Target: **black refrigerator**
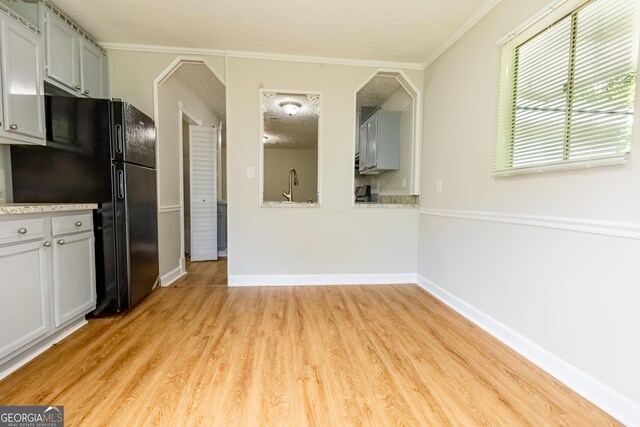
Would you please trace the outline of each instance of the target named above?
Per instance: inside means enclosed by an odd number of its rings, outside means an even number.
[[[132,307],[150,293],[158,278],[157,195],[155,161],[155,128],[153,120],[130,104],[120,100],[92,99],[48,95],[45,99],[47,146],[11,146],[13,195],[16,202],[98,203],[98,209],[94,211],[94,222],[96,263],[97,305],[95,315],[115,314]]]

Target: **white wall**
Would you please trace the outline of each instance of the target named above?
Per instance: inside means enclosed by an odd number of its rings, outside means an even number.
[[[549,0],[502,0],[497,7],[425,71],[424,94],[425,98],[422,195],[423,211],[420,221],[419,273],[439,286],[523,335],[586,373],[636,402],[640,402],[640,312],[638,305],[640,294],[639,240],[520,224],[508,224],[503,217],[488,222],[472,212],[528,215],[591,220],[605,227],[627,223],[640,227],[640,162],[640,120],[636,114],[633,150],[629,163],[622,167],[608,167],[505,178],[491,178],[496,107],[499,52],[496,41],[549,4]],[[443,193],[435,192],[437,179],[443,179]],[[433,208],[445,210],[433,216]]]
[[[412,157],[413,134],[414,122],[413,100],[409,94],[401,87],[381,108],[383,110],[400,112],[400,133],[399,137],[400,153],[400,168],[396,171],[389,171],[379,175],[379,195],[410,195],[411,172],[413,164]]]
[[[292,167],[296,169],[299,185],[293,187],[294,201],[299,202],[305,202],[309,200],[317,201],[318,150],[303,149],[264,148],[264,197],[265,201],[285,201],[286,199],[282,196],[282,192],[288,189],[289,183],[289,171]]]
[[[410,209],[365,209],[352,207],[353,145],[355,138],[354,90],[375,72],[373,68],[294,62],[228,58],[227,70],[228,124],[227,170],[229,222],[229,274],[233,276],[252,275],[410,273],[416,269],[417,226],[418,213]],[[318,208],[260,208],[259,182],[260,136],[260,88],[293,90],[301,92],[322,91],[322,109],[320,150],[322,161],[320,170],[322,207]],[[422,87],[422,71],[408,70],[407,74],[418,87]],[[247,167],[255,167],[255,179],[247,179]]]

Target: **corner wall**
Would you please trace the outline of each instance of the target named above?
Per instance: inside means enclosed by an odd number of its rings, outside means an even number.
[[[498,79],[499,49],[495,42],[550,4],[548,0],[502,0],[493,10],[425,71],[424,90],[425,101],[422,188],[418,272],[425,279],[560,358],[611,390],[604,395],[617,397],[606,410],[629,414],[629,408],[640,409],[640,370],[637,365],[640,358],[640,269],[638,259],[640,252],[640,167],[640,96],[637,97],[633,150],[628,165],[504,178],[491,178]],[[435,192],[437,179],[442,179],[443,192]],[[615,406],[626,399],[629,405],[624,408]]]

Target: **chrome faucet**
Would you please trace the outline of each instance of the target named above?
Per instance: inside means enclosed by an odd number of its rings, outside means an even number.
[[[282,194],[289,202],[293,202],[293,186],[298,186],[298,181],[296,169],[292,168],[289,171],[289,186],[288,193],[285,189]]]

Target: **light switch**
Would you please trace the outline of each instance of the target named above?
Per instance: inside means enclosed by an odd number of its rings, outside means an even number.
[[[250,179],[254,179],[255,177],[255,171],[254,167],[248,166],[247,169],[247,178]]]
[[[442,193],[442,181],[441,179],[437,179],[436,182],[436,192],[438,193]]]
[[[402,184],[402,188],[405,189],[406,189],[407,183],[407,182],[406,178],[403,178]]]

